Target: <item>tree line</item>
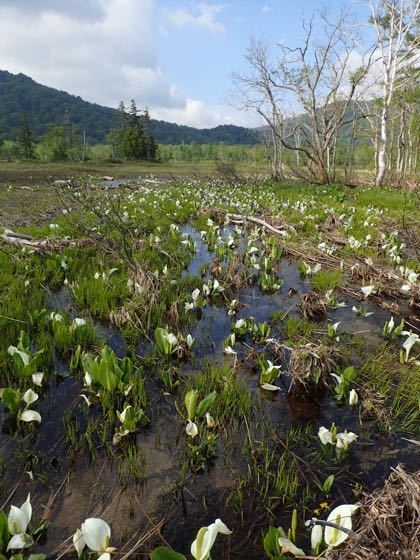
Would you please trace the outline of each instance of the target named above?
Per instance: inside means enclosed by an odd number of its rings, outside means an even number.
[[[16,142],[0,142],[0,154],[27,159],[44,159],[52,161],[77,160],[83,161],[89,158],[89,153],[85,133],[80,131],[71,121],[68,109],[66,109],[62,125],[50,124],[47,132],[36,141],[28,121],[28,117],[25,111],[21,111],[19,131]],[[124,103],[120,102],[118,109],[118,122],[116,127],[110,130],[107,138],[110,146],[110,159],[159,161],[159,153],[158,146],[151,132],[151,121],[147,107],[143,112],[137,109],[136,103],[133,99],[127,112]]]

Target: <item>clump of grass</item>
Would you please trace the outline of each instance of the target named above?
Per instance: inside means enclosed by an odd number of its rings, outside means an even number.
[[[309,445],[311,436],[309,428],[292,427],[280,444],[271,445],[273,437],[273,432],[263,439],[256,448],[248,449],[249,457],[243,456],[247,461],[248,465],[246,474],[238,476],[233,489],[229,495],[227,502],[241,515],[246,511],[257,511],[261,508],[270,512],[272,508],[280,505],[284,508],[305,507],[311,497],[311,489],[307,484],[301,485],[297,464],[294,458],[294,449]]]
[[[324,292],[335,287],[344,285],[344,281],[342,273],[340,270],[320,270],[315,274],[311,280],[315,291],[320,292]]]
[[[211,409],[211,414],[219,425],[224,427],[235,425],[243,420],[244,417],[249,418],[252,414],[254,406],[252,402],[251,394],[242,381],[238,379],[236,372],[227,364],[210,366],[203,372],[198,375],[192,382],[192,386],[186,389],[193,388],[206,395],[213,391],[217,391],[217,397],[214,402]]]
[[[420,366],[411,364],[400,364],[398,352],[384,344],[378,349],[374,355],[370,356],[361,368],[360,373],[361,392],[363,400],[363,412],[371,417],[384,429],[411,434],[420,434]]]
[[[285,335],[288,339],[292,339],[300,337],[309,337],[316,327],[314,323],[298,317],[292,316],[288,316],[284,323],[284,329]]]

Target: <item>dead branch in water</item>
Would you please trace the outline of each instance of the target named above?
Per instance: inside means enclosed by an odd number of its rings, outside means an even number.
[[[226,210],[218,208],[211,208],[205,212],[216,215],[219,214],[225,215],[230,221],[237,223],[252,223],[258,225],[262,227],[266,230],[270,232],[283,237],[287,234],[287,230],[296,233],[295,227],[285,223],[281,226],[282,229],[275,227],[263,219],[252,216],[245,216],[238,214],[234,214],[226,211]]]
[[[2,234],[0,234],[0,241],[6,244],[12,245],[16,247],[27,248],[35,251],[41,254],[48,254],[52,252],[60,251],[72,247],[87,247],[95,244],[95,240],[87,238],[76,239],[53,238],[37,239],[25,234],[16,233],[6,228]]]

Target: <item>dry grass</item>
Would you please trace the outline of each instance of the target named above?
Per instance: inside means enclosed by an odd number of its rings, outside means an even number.
[[[383,489],[364,495],[354,529],[358,538],[350,538],[337,550],[331,550],[326,553],[326,557],[330,560],[418,560],[420,556],[420,471],[410,474],[405,471],[402,465],[398,465],[393,471],[387,480]]]
[[[305,320],[316,321],[322,320],[326,318],[327,305],[325,301],[317,294],[313,290],[305,294],[300,302],[297,307]]]

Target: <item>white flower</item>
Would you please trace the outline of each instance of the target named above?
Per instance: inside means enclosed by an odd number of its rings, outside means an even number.
[[[336,437],[337,438],[336,445],[337,448],[346,450],[350,444],[354,442],[358,437],[355,433],[351,432],[341,432],[343,433],[338,433]]]
[[[12,537],[8,543],[7,550],[14,549],[21,549],[32,545],[33,541],[32,537],[26,533],[29,524],[32,516],[32,507],[30,501],[30,493],[23,505],[19,508],[12,505],[10,511],[8,518],[8,528],[9,532]]]
[[[9,355],[13,356],[14,354],[18,354],[20,357],[24,365],[25,366],[29,365],[30,359],[30,355],[23,351],[18,350],[18,348],[14,346],[9,346],[7,351]]]
[[[240,329],[247,325],[245,319],[242,318],[242,319],[237,320],[235,324],[235,329]]]
[[[206,560],[210,557],[210,553],[216,539],[218,533],[228,535],[232,533],[224,523],[220,519],[216,519],[215,522],[206,527],[201,528],[198,533],[196,538],[191,546],[191,553],[195,560]]]
[[[413,346],[420,341],[418,334],[411,333],[410,332],[408,337],[403,344],[403,348],[404,348],[406,352],[405,357],[405,361],[407,362],[409,358],[410,353]],[[406,334],[405,330],[402,334]]]
[[[192,334],[188,334],[186,338],[186,343],[188,348],[191,349],[192,346],[194,342],[194,338],[190,335]]]
[[[280,553],[282,555],[288,553],[290,553],[297,557],[301,556],[305,556],[305,552],[301,549],[295,546],[293,542],[288,539],[283,537],[279,537],[278,541],[281,548]]]
[[[85,373],[84,380],[84,384],[86,387],[90,387],[92,384],[92,378],[90,374],[86,371]]]
[[[228,355],[235,355],[237,354],[235,350],[230,346],[226,346],[224,349],[224,353]]]
[[[213,417],[211,416],[209,412],[206,412],[205,417],[206,417],[207,427],[209,428],[213,428],[215,425],[215,421]]]
[[[81,529],[86,545],[93,551],[101,554],[100,559],[103,560],[110,560],[111,557],[109,552],[113,550],[109,546],[111,531],[107,523],[101,519],[97,518],[89,518],[82,524]]]
[[[186,431],[187,435],[191,437],[193,440],[198,434],[198,428],[196,424],[194,422],[190,421],[189,421],[186,426]]]
[[[369,286],[365,286],[361,287],[361,291],[362,291],[366,298],[370,296],[371,295],[376,293],[376,289],[375,289],[374,285],[367,285]]]
[[[73,321],[74,328],[75,328],[86,325],[86,320],[82,318],[75,318]]]
[[[77,529],[74,535],[73,536],[73,544],[78,556],[78,558],[81,558],[84,549],[86,544],[81,529]]]
[[[314,523],[311,533],[311,548],[313,553],[316,554],[319,546],[321,544],[323,537],[323,529],[321,525],[315,524]]]
[[[335,508],[328,517],[327,521],[338,525],[349,530],[352,530],[352,522],[351,515],[358,509],[357,505],[344,504]],[[348,534],[336,528],[325,526],[324,539],[327,545],[334,547],[338,546],[348,538]]]
[[[34,385],[41,387],[44,375],[44,373],[40,372],[32,374],[32,381]]]
[[[29,405],[36,401],[39,397],[37,393],[35,393],[32,389],[28,389],[23,396],[23,400]]]
[[[349,394],[349,404],[352,406],[356,405],[358,401],[358,396],[357,392],[353,389],[352,389]]]
[[[318,435],[323,445],[329,444],[333,444],[333,436],[330,430],[322,426],[321,426],[318,431]]]
[[[57,312],[52,312],[50,315],[50,319],[53,321],[62,322],[64,319],[62,315]]]
[[[176,346],[178,341],[177,342],[177,337],[172,333],[168,333],[166,337],[168,342],[172,348],[173,347]]]
[[[185,305],[185,310],[186,312],[194,309],[194,303],[186,302]]]
[[[29,422],[36,421],[36,422],[41,423],[41,416],[38,412],[31,410],[24,410],[21,414],[19,419],[25,422]]]

